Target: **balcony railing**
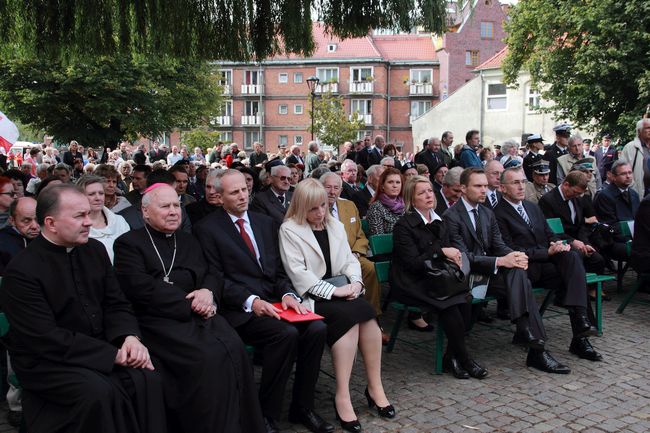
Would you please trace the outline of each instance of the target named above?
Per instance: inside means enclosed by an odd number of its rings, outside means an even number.
[[[433,95],[433,85],[430,83],[416,83],[410,85],[410,95]]]
[[[318,84],[315,89],[315,93],[338,93],[338,83],[326,83],[322,84]]]
[[[257,95],[261,94],[263,90],[263,86],[260,84],[242,84],[241,87],[241,93],[245,95]]]
[[[354,113],[349,116],[350,121],[355,121],[353,120],[359,119],[363,120],[366,126],[371,125],[372,123],[372,115],[370,114],[364,114]]]
[[[262,124],[262,116],[260,115],[245,115],[241,117],[241,125],[248,126],[258,126]]]
[[[223,95],[232,95],[232,85],[230,84],[221,84]]]
[[[218,126],[231,126],[232,124],[232,116],[217,116],[213,118],[213,122],[212,123]]]
[[[354,82],[350,82],[350,93],[373,93],[374,89],[374,83],[371,81],[356,81]]]

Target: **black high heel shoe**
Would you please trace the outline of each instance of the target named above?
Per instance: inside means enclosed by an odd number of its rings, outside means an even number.
[[[333,403],[335,411],[336,420],[340,423],[342,429],[349,432],[354,433],[358,433],[362,431],[361,425],[357,419],[350,421],[345,421],[340,418],[336,405],[335,399],[333,399]]]
[[[395,418],[396,414],[394,407],[390,404],[384,407],[379,407],[375,402],[370,395],[367,386],[365,390],[365,395],[368,403],[368,407],[371,408],[376,407],[379,416],[385,418]]]

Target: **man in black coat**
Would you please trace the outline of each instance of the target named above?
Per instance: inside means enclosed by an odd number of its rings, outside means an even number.
[[[443,155],[440,150],[441,148],[441,143],[440,139],[436,137],[433,137],[428,139],[426,147],[421,151],[415,155],[414,163],[419,164],[423,164],[428,167],[430,175],[430,180],[434,182],[434,175],[437,167],[445,162]]]
[[[187,214],[192,225],[196,224],[203,218],[217,209],[221,206],[218,195],[216,192],[215,181],[217,178],[217,172],[214,171],[209,173],[206,179],[205,192],[206,190],[205,197],[194,203],[189,204],[186,208]]]
[[[74,167],[76,158],[83,161],[83,156],[81,152],[79,152],[78,147],[78,142],[73,139],[70,143],[68,151],[64,152],[63,157],[63,163],[67,164],[70,168]]]
[[[494,213],[488,208],[480,204],[485,201],[487,188],[487,179],[482,169],[472,168],[464,169],[460,180],[464,196],[443,215],[443,220],[447,226],[449,241],[452,246],[467,254],[472,273],[489,277],[487,293],[508,298],[511,320],[516,324],[517,330],[512,342],[528,347],[527,365],[546,372],[568,374],[571,370],[557,361],[544,348],[546,337],[543,323],[526,272],[528,265],[528,258],[525,253],[513,250],[503,242]]]
[[[631,255],[630,259],[631,265],[635,271],[648,273],[650,270],[650,194],[641,201],[635,218],[634,233],[631,250]]]
[[[2,276],[6,267],[15,255],[27,247],[28,243],[39,235],[40,228],[36,220],[36,200],[30,197],[17,198],[12,202],[9,208],[9,213],[8,226],[0,231],[0,276]]]
[[[88,238],[91,225],[89,200],[72,185],[53,185],[40,193],[36,211],[42,234],[12,260],[3,277],[0,301],[11,325],[6,341],[14,369],[23,388],[23,409],[28,430],[32,433],[59,431],[133,433],[166,431],[161,384],[145,346],[140,343],[141,333],[129,303],[120,289],[104,246],[100,242]]]
[[[601,191],[597,194],[594,200],[594,209],[599,221],[610,225],[614,225],[621,221],[629,221],[633,220],[639,207],[640,201],[638,193],[631,186],[633,182],[633,173],[629,163],[621,161],[616,161],[611,166],[612,182],[603,187]]]
[[[584,265],[579,254],[552,233],[540,208],[532,202],[524,200],[526,177],[521,168],[505,169],[502,176],[501,189],[503,193],[503,198],[494,210],[504,242],[514,250],[523,251],[529,257],[528,276],[534,286],[558,291],[555,295],[569,311],[573,335],[570,351],[582,358],[597,361],[603,360],[601,355],[594,350],[586,337],[597,334],[590,315]]]
[[[366,171],[367,179],[365,186],[354,193],[352,197],[352,200],[357,207],[361,218],[365,218],[369,207],[370,202],[379,186],[379,180],[385,168],[378,164],[370,166]]]
[[[556,133],[555,142],[544,152],[543,159],[549,162],[550,173],[549,178],[550,183],[557,185],[557,159],[561,156],[567,154],[568,150],[567,148],[570,135],[571,125],[564,123],[562,123],[555,126],[552,130]]]
[[[262,144],[258,142],[253,142],[254,152],[250,154],[249,159],[250,163],[250,167],[255,167],[265,163],[268,159],[267,154],[263,150]]]
[[[285,215],[290,203],[292,195],[290,188],[291,170],[284,165],[277,165],[272,167],[270,172],[271,180],[270,187],[266,190],[255,194],[251,204],[251,210],[260,213],[264,214],[272,218],[278,227],[282,224]]]
[[[580,171],[572,171],[566,177],[561,185],[541,197],[539,205],[546,218],[560,218],[564,229],[564,234],[560,235],[561,239],[565,240],[571,247],[579,252],[583,258],[586,270],[593,273],[602,274],[605,266],[605,261],[601,254],[589,243],[590,230],[585,221],[583,202],[579,197],[586,192],[588,181],[587,175]]]
[[[348,200],[352,200],[353,195],[360,190],[356,183],[358,171],[358,169],[356,164],[353,160],[347,159],[342,162],[341,167],[342,189],[341,193],[341,197]]]
[[[300,312],[306,311],[284,270],[280,259],[277,230],[272,219],[267,216],[248,211],[248,192],[244,175],[235,169],[219,173],[218,194],[223,206],[207,216],[196,225],[195,232],[201,243],[209,265],[209,274],[217,280],[223,282],[220,312],[236,330],[245,343],[255,346],[263,355],[263,366],[259,397],[268,432],[277,432],[275,423],[281,414],[284,391],[295,362],[296,368],[289,418],[292,422],[302,423],[313,432],[331,432],[335,429],[314,412],[314,391],[317,380],[326,337],[326,325],[319,320],[294,324],[279,320],[279,311],[272,302],[282,302],[284,309],[290,308]]]
[[[434,187],[434,192],[436,199],[436,205],[435,212],[440,216],[442,216],[446,210],[459,200],[462,194],[462,188],[460,184],[460,176],[463,171],[463,167],[455,167],[448,170],[443,180],[443,185],[439,192]]]
[[[600,146],[598,146],[596,150],[590,150],[589,154],[595,157],[598,170],[601,176],[602,183],[606,182],[608,172],[610,171],[613,164],[618,159],[617,146],[611,145],[612,137],[610,133],[603,133],[602,140]]]

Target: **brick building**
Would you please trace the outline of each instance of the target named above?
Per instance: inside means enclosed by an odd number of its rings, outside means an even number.
[[[311,137],[309,130],[311,101],[306,80],[314,74],[321,80],[315,91],[317,95],[328,91],[344,97],[344,106],[350,116],[357,115],[364,119],[366,127],[358,132],[359,138],[366,134],[381,135],[406,151],[413,150],[410,121],[427,111],[438,100],[438,64],[431,35],[372,35],[343,41],[325,34],[320,24],[314,23],[314,36],[317,49],[312,57],[278,56],[257,64],[248,64],[223,62],[218,64],[222,79],[226,101],[222,115],[215,119],[213,126],[221,132],[224,140],[237,142],[249,151],[254,141],[261,141],[269,151],[295,144],[306,146]]]

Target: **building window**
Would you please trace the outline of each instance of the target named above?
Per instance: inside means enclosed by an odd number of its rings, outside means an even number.
[[[246,116],[256,116],[259,112],[259,101],[245,101],[244,114]]]
[[[357,131],[357,140],[365,140],[363,139],[367,136],[370,137],[372,136],[372,132],[368,130],[361,130]]]
[[[496,83],[492,84],[488,84],[487,95],[487,110],[505,110],[507,106],[506,85],[502,83]]]
[[[295,72],[293,75],[293,82],[296,83],[303,83],[303,73],[301,72]]]
[[[219,131],[219,140],[224,142],[225,143],[229,143],[233,141],[232,131]]]
[[[234,103],[230,100],[226,101],[225,101],[222,107],[221,114],[221,116],[232,116],[233,104]]]
[[[294,104],[294,114],[298,115],[302,115],[304,111],[303,105],[301,104]]]
[[[288,73],[279,73],[278,78],[279,83],[284,84],[288,83]]]
[[[232,84],[232,70],[220,70],[216,73],[218,73],[218,79],[217,81],[219,85],[223,86]]]
[[[494,39],[494,23],[492,22],[481,22],[480,30],[481,32],[481,39]]]
[[[316,68],[316,76],[320,79],[320,84],[333,83],[338,83],[339,79],[339,68]]]
[[[529,85],[528,88],[528,95],[527,93],[528,101],[528,112],[534,112],[538,111],[541,105],[541,96],[539,90],[534,87]]]
[[[351,113],[357,113],[360,115],[368,115],[372,114],[372,100],[368,99],[352,99],[351,102]]]
[[[288,136],[286,135],[279,135],[278,140],[278,145],[280,148],[285,147],[288,145]]]
[[[288,105],[286,104],[280,104],[278,107],[278,111],[280,115],[287,115],[288,113]]]
[[[479,55],[479,51],[477,50],[467,50],[466,53],[466,57],[465,62],[466,66],[470,66],[475,67],[479,65],[480,56]]]
[[[262,83],[262,76],[261,71],[255,70],[246,70],[248,71],[244,71],[244,80],[243,84],[250,85],[257,85]]]
[[[303,136],[301,135],[295,135],[294,138],[294,144],[297,145],[302,145],[303,143]]]
[[[327,47],[327,52],[335,52],[337,48],[337,45],[333,43],[329,43]]]
[[[430,101],[412,101],[411,104],[411,120],[420,116],[430,109],[432,105]]]
[[[410,82],[415,84],[422,83],[432,83],[432,69],[410,69]]]
[[[362,67],[360,68],[351,68],[351,81],[354,82],[371,81],[373,77],[373,67]]]
[[[253,143],[258,141],[261,142],[260,138],[260,134],[259,130],[252,130],[250,131],[245,131],[244,134],[244,150],[253,150]]]

